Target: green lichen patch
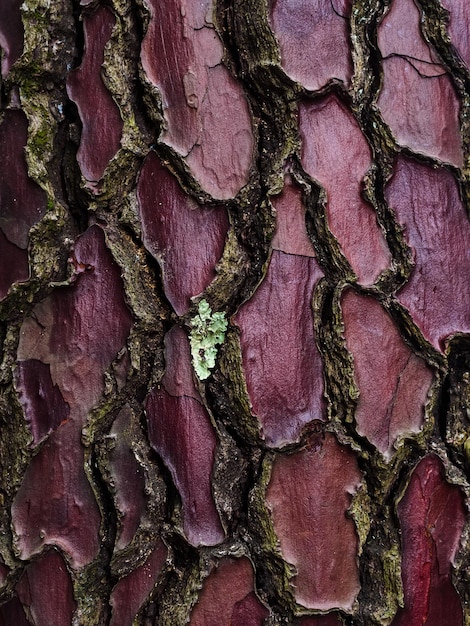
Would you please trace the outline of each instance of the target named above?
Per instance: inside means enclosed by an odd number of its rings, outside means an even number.
[[[198,309],[198,313],[190,322],[191,329],[190,338],[190,342],[193,366],[197,375],[200,380],[204,380],[208,378],[212,369],[214,368],[218,347],[223,343],[228,323],[225,314],[220,312],[213,313],[207,301],[203,299],[199,302]]]

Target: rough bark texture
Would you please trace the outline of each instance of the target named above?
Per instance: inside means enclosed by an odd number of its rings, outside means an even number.
[[[325,626],[470,626],[470,376],[470,225],[470,4],[463,0],[4,0],[0,3],[0,324],[0,625]]]

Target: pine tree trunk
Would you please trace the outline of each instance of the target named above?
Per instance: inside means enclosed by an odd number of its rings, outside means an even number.
[[[470,162],[470,12],[466,0],[209,0],[3,0],[0,9],[1,84],[0,123],[1,510],[0,559],[0,624],[7,626],[129,625],[278,626],[470,626],[469,478],[470,458],[469,172]]]

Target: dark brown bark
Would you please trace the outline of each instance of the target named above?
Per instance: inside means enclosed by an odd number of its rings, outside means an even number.
[[[0,6],[1,91],[0,96],[0,313],[2,352],[0,368],[0,626],[96,625],[291,626],[469,626],[470,318],[469,197],[470,11],[465,0],[171,0],[4,0]]]

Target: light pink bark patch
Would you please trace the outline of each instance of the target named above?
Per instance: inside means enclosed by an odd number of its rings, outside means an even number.
[[[438,63],[438,57],[423,38],[420,26],[420,13],[414,1],[415,0],[393,0],[390,8],[378,29],[378,36],[377,40],[382,56],[385,57],[398,54],[429,63]]]
[[[421,358],[417,357],[404,342],[397,328],[388,314],[377,300],[371,297],[358,295],[349,289],[342,298],[342,307],[347,347],[354,357],[354,372],[360,395],[355,415],[358,433],[366,438],[388,459],[392,456],[397,438],[408,433],[418,432],[423,424],[424,414],[424,407],[433,377],[432,371]]]
[[[456,332],[470,332],[470,310],[468,304],[470,300],[470,256],[468,243],[470,239],[470,224],[460,197],[456,181],[450,172],[444,168],[434,169],[400,157],[396,164],[393,177],[386,190],[387,201],[395,211],[399,221],[405,228],[405,236],[413,251],[415,267],[409,280],[397,295],[399,301],[406,307],[426,338],[438,349],[444,349],[445,339]]]
[[[340,619],[336,614],[327,614],[325,615],[321,615],[303,618],[295,622],[293,626],[343,626],[343,623]]]
[[[101,397],[104,387],[103,375],[125,342],[133,321],[124,301],[120,270],[114,263],[105,243],[102,229],[94,225],[77,239],[72,261],[75,267],[76,277],[73,286],[57,289],[47,298],[35,307],[33,315],[25,320],[21,329],[18,354],[21,369],[30,359],[36,359],[49,366],[52,385],[56,385],[70,410],[68,419],[51,434],[45,445],[31,461],[12,508],[12,516],[21,556],[26,559],[40,550],[44,544],[57,545],[70,554],[74,567],[82,567],[96,556],[99,546],[99,511],[83,468],[84,456],[80,441],[82,428],[88,412]],[[45,403],[41,410],[54,413],[57,396],[51,392],[44,399]],[[34,418],[30,413],[26,419],[31,423]]]
[[[420,26],[420,14],[413,0],[395,0],[390,11],[378,29],[378,42],[383,58],[383,85],[378,101],[378,106],[385,121],[390,127],[398,143],[412,150],[461,167],[463,163],[459,121],[459,101],[451,81],[445,70],[437,61],[436,55],[428,46],[422,37]]]
[[[461,536],[465,522],[465,514],[462,493],[458,487],[448,484],[442,476],[442,463],[437,457],[430,455],[422,460],[414,471],[404,496],[398,505],[398,515],[401,527],[402,547],[402,576],[404,591],[405,608],[400,611],[394,621],[392,626],[441,626],[445,624],[459,626],[463,624],[462,606],[458,595],[451,581],[451,568],[458,550]]]
[[[130,543],[139,525],[142,516],[145,510],[146,499],[144,493],[145,479],[142,468],[137,461],[132,448],[132,433],[131,422],[133,417],[129,407],[125,406],[114,421],[110,434],[113,439],[113,445],[110,455],[110,467],[112,480],[116,491],[115,499],[117,507],[121,515],[119,529],[115,548],[120,551]]]
[[[463,60],[470,69],[470,5],[464,0],[440,0],[440,4],[450,12],[450,18],[448,28],[448,32],[452,43],[455,47]]]
[[[115,21],[115,15],[106,7],[100,7],[93,13],[84,15],[83,20],[85,39],[85,52],[80,67],[70,73],[67,79],[67,91],[71,100],[76,103],[83,126],[80,144],[77,154],[77,160],[84,178],[91,183],[96,183],[103,177],[106,167],[119,149],[123,124],[118,107],[102,81],[101,68],[104,61],[104,49],[111,36]],[[97,185],[90,185],[92,189],[97,190]]]
[[[353,521],[346,516],[352,497],[362,481],[355,456],[351,450],[339,444],[334,435],[327,433],[321,442],[288,456],[279,456],[275,459],[266,495],[266,499],[280,544],[282,557],[296,567],[297,573],[293,579],[296,602],[307,608],[325,610],[333,608],[351,609],[360,588],[357,560],[358,541]]]
[[[276,212],[276,230],[272,240],[272,248],[290,254],[294,254],[302,256],[315,257],[315,251],[307,233],[305,221],[305,208],[302,201],[302,193],[300,188],[294,182],[291,176],[286,176],[284,187],[281,194],[271,199]]]
[[[269,446],[278,446],[298,440],[304,427],[314,420],[324,420],[323,379],[323,368],[321,358],[315,343],[311,303],[315,286],[323,274],[314,258],[287,254],[274,249],[266,276],[250,300],[241,307],[235,318],[235,322],[240,328],[243,365],[248,390],[254,413],[259,418],[261,434]]]
[[[168,549],[162,541],[158,540],[156,547],[143,565],[137,568],[124,578],[119,581],[112,591],[110,599],[110,604],[112,608],[112,614],[110,626],[132,626],[133,620],[155,585],[159,577],[166,560]]]
[[[352,63],[350,50],[349,19],[351,8],[351,0],[318,0],[313,3],[307,0],[271,0],[271,20],[273,29],[280,46],[282,66],[288,76],[310,90],[320,89],[333,79],[341,80],[348,85],[352,75]]]
[[[176,179],[161,163],[155,153],[150,152],[145,161],[140,173],[137,190],[144,245],[159,262],[162,270],[165,294],[179,316],[189,311],[190,298],[203,292],[215,276],[215,267],[223,252],[228,226],[228,217],[225,207],[203,208],[183,192]]]
[[[182,499],[184,533],[192,545],[216,545],[224,539],[224,534],[215,505],[211,485],[211,480],[217,439],[207,411],[204,406],[192,379],[187,378],[191,367],[189,342],[185,333],[180,327],[174,327],[167,335],[165,341],[165,359],[167,368],[160,387],[152,390],[147,397],[145,405],[149,430],[149,438],[152,446],[158,453],[169,470]],[[189,394],[172,395],[172,391],[183,391],[190,390]]]
[[[223,46],[211,23],[212,4],[210,0],[203,0],[197,3],[182,0],[166,3],[155,0],[146,0],[152,14],[148,29],[142,45],[141,58],[144,69],[149,79],[161,91],[167,127],[163,135],[163,141],[181,154],[203,189],[217,198],[226,199],[234,196],[247,183],[254,145],[254,140],[248,103],[241,88],[222,64]]]
[[[226,557],[219,562],[217,566],[205,580],[198,600],[191,614],[189,626],[219,626],[224,623],[233,626],[263,626],[265,620],[269,614],[268,610],[262,605],[254,593],[254,581],[253,570],[250,562],[247,558],[233,559]]]
[[[2,49],[1,72],[2,77],[5,79],[11,67],[23,52],[24,34],[20,8],[23,0],[3,0],[0,4],[0,48]]]
[[[390,255],[383,235],[377,223],[374,210],[361,196],[364,177],[371,164],[371,150],[353,116],[334,94],[313,103],[300,103],[300,131],[302,142],[302,163],[306,171],[324,187],[327,193],[327,217],[330,230],[337,239],[345,255],[362,284],[372,284],[380,274],[390,264]],[[349,155],[345,159],[342,155]]]
[[[46,211],[46,193],[29,176],[24,151],[28,137],[28,122],[24,113],[19,110],[7,110],[0,126],[0,162],[9,166],[3,168],[0,180],[0,240],[1,246],[0,283],[0,299],[5,296],[10,286],[15,282],[26,281],[29,276],[29,270],[27,249],[28,245],[30,228],[42,218]]]
[[[73,594],[73,588],[71,578],[64,561],[60,554],[55,551],[50,551],[39,559],[28,565],[16,588],[18,596],[24,607],[28,609],[33,619],[33,623],[38,625],[45,624],[65,626],[71,624],[76,605]],[[11,622],[11,624],[16,626],[16,622]]]

